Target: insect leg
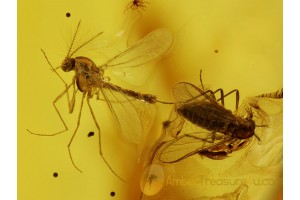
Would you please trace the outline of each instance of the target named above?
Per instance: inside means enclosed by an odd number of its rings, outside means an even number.
[[[211,94],[215,99],[215,94],[218,92],[220,92],[221,97],[216,101],[220,101],[220,99],[223,106],[225,105],[224,98],[234,92],[236,92],[236,109],[238,109],[239,101],[239,91],[237,89],[233,90],[228,93],[224,95],[223,89],[220,88],[213,92],[210,90],[205,90],[202,79],[202,70],[200,70],[200,83],[203,91],[205,91],[205,93],[211,93]]]
[[[200,71],[200,83],[203,91],[205,91],[205,90],[202,79],[202,68]]]
[[[34,135],[45,136],[54,136],[64,132],[68,130],[68,128],[61,115],[61,114],[55,104],[56,104],[57,101],[61,99],[61,98],[66,92],[67,94],[70,87],[71,87],[73,83],[66,87],[66,88],[62,93],[57,96],[53,102],[53,105],[59,117],[65,128],[65,129],[56,133],[50,134],[43,134],[35,133],[31,131],[28,129],[26,130],[30,133]]]
[[[214,97],[217,92],[220,92],[220,96],[222,96],[216,101],[220,101],[221,99],[221,103],[224,107],[225,105],[224,96],[225,98],[223,89],[220,88],[218,89],[217,90],[213,92],[214,95]]]
[[[239,91],[236,89],[231,91],[224,95],[223,90],[224,89],[219,88],[221,89],[217,89],[214,93],[214,94],[219,91],[220,91],[221,96],[217,101],[221,100],[223,106],[225,105],[224,102],[224,98],[235,92],[236,94],[236,110],[238,109],[239,101]]]
[[[78,90],[75,86],[75,75],[72,82],[73,86],[73,91],[72,100],[70,101],[68,101],[69,111],[70,114],[73,113],[74,107],[75,105],[76,93]]]
[[[52,71],[56,74],[63,83],[64,84],[66,89],[64,90],[67,91],[67,97],[69,109],[69,113],[72,113],[73,109],[71,109],[71,104],[73,103],[70,103],[70,101],[68,89],[69,88],[67,84],[64,80],[58,73],[54,67],[53,67],[48,58],[45,52],[45,50],[44,52],[41,48],[42,53],[43,53],[46,60],[50,66]],[[75,82],[74,78],[72,84],[76,83]]]
[[[98,131],[99,145],[99,152],[101,157],[105,163],[114,175],[120,179],[121,181],[125,182],[112,168],[107,161],[103,155],[101,144],[101,134],[100,127],[97,121],[94,113],[89,101],[90,98],[87,98],[87,103],[89,108],[94,121]]]
[[[77,123],[77,125],[71,138],[68,144],[68,149],[70,158],[73,165],[76,169],[82,173],[82,169],[81,171],[75,164],[73,160],[70,147],[76,134],[79,127],[80,123],[81,114],[83,106],[83,102],[86,95],[84,92],[83,94],[80,107],[78,118]]]

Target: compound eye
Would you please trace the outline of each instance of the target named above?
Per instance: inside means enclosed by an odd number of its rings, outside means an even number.
[[[65,59],[62,64],[61,67],[63,71],[68,72],[74,69],[75,65],[75,59],[73,58],[65,58]]]

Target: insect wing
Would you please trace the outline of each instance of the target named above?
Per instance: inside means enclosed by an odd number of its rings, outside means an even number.
[[[172,140],[166,142],[160,149],[158,154],[159,156],[159,160],[165,163],[173,163],[187,158],[202,151],[204,151],[221,142],[227,137],[222,134],[214,136],[216,137],[212,143],[212,134],[209,132],[199,132],[197,133],[185,134],[178,137]]]
[[[177,112],[181,113],[181,114],[185,113],[185,117],[194,118],[199,118],[201,121],[203,117],[209,120],[218,124],[227,124],[236,119],[232,112],[226,109],[215,100],[213,93],[209,90],[204,92],[199,88],[192,84],[185,82],[180,82],[174,86],[173,90],[173,94],[177,102],[176,106]],[[206,117],[209,116],[209,119]],[[186,118],[189,120],[191,119]]]
[[[128,96],[120,92],[118,92],[108,88],[100,88],[102,94],[117,124],[123,138],[125,140],[132,143],[139,143],[141,138],[148,130],[151,126],[154,118],[154,110],[153,105],[144,102]]]
[[[103,67],[111,70],[111,72],[117,76],[122,80],[124,80],[134,85],[141,85],[146,79],[148,77],[154,66],[153,64],[144,66],[143,65],[159,58],[169,51],[172,45],[173,41],[173,36],[168,30],[164,29],[158,29],[153,31],[146,36],[128,49],[117,55],[105,63]]]
[[[163,127],[164,131],[170,136],[173,138],[177,137],[178,134],[181,133],[182,130],[185,123],[184,117],[183,119],[174,109],[171,112],[168,122],[169,122],[168,126]]]
[[[173,88],[173,95],[177,103],[183,103],[181,104],[196,102],[201,102],[201,101],[205,102],[209,102],[214,104],[218,104],[217,103],[213,97],[209,92],[205,92],[196,86],[190,83],[186,82],[179,82],[181,83],[177,83]]]

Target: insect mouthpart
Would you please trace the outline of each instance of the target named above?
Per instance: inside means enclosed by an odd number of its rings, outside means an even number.
[[[74,69],[75,65],[75,59],[73,58],[66,57],[62,63],[61,67],[64,72],[68,72]]]

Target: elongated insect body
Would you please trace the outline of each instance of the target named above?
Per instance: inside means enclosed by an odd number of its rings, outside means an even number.
[[[244,139],[251,137],[254,133],[255,127],[255,123],[252,119],[251,113],[249,113],[249,117],[244,118],[234,115],[231,111],[224,108],[224,106],[219,104],[213,96],[207,94],[209,93],[203,91],[199,88],[189,83],[185,82],[181,82],[176,85],[173,90],[174,95],[176,99],[181,100],[176,106],[176,112],[187,120],[198,126],[213,132],[220,132],[235,138]],[[185,94],[180,94],[183,88],[187,91],[184,92],[189,95],[193,93],[196,95],[189,99],[182,101],[185,98],[181,97]]]
[[[247,102],[233,113],[225,108],[223,98],[232,92],[232,91],[224,95],[222,89],[218,89],[221,93],[221,98],[217,99],[214,94],[216,93],[209,90],[204,91],[192,84],[185,82],[180,82],[173,88],[173,92],[176,102],[173,116],[177,115],[177,117],[172,117],[169,122],[169,126],[164,128],[173,138],[162,143],[158,153],[159,160],[165,163],[174,163],[185,159],[196,154],[215,160],[219,160],[224,159],[229,156],[232,152],[243,149],[251,143],[256,127],[268,127],[266,118],[270,112],[263,111],[267,106],[260,107],[260,101],[267,102],[273,98],[282,98],[283,90],[274,93],[270,93],[247,98]],[[176,130],[174,135],[173,129]],[[201,84],[202,81],[200,76]]]
[[[240,139],[245,139],[253,136],[255,127],[255,122],[250,118],[245,119],[234,115],[230,110],[227,110],[222,106],[218,104],[207,103],[203,103],[199,102],[199,104],[184,105],[177,109],[177,112],[187,120],[198,126],[202,127],[208,130],[216,132],[220,132]]]
[[[106,83],[101,87],[113,90],[117,92],[123,93],[123,94],[145,102],[148,103],[153,104],[157,102],[157,97],[153,95],[149,94],[144,94],[130,90],[119,87],[119,86],[108,83]]]
[[[100,88],[104,88],[116,91],[117,92],[123,93],[123,94],[134,98],[140,100],[153,104],[156,103],[156,96],[149,94],[143,94],[132,90],[124,89],[118,86],[106,81],[104,77],[103,78],[104,70],[97,67],[95,63],[91,59],[84,57],[76,57],[65,60],[61,68],[66,72],[73,70],[76,72],[74,77],[77,86],[80,91],[86,93],[91,99],[95,93],[99,93]]]
[[[135,72],[136,70],[139,72],[143,71],[147,72],[150,70],[143,70],[143,66],[147,67],[150,65],[144,65],[160,58],[170,50],[173,42],[173,37],[171,33],[165,29],[158,29],[151,32],[135,44],[114,56],[101,65],[97,66],[90,58],[82,56],[73,57],[77,51],[91,42],[102,34],[101,32],[75,48],[74,46],[81,22],[79,22],[66,57],[58,68],[54,68],[48,59],[45,52],[42,51],[48,63],[51,67],[53,71],[65,85],[65,90],[54,99],[53,105],[61,121],[64,126],[64,130],[51,134],[45,134],[35,133],[26,129],[32,134],[42,136],[52,136],[60,134],[68,130],[68,128],[56,105],[62,96],[66,95],[68,100],[69,113],[72,113],[74,109],[77,89],[82,93],[82,97],[76,127],[68,145],[69,154],[73,165],[78,171],[82,172],[75,164],[72,156],[70,147],[76,134],[80,124],[81,114],[84,102],[86,100],[91,114],[98,131],[99,147],[99,153],[103,160],[109,168],[116,176],[122,180],[110,166],[102,153],[100,128],[89,100],[95,96],[100,100],[105,101],[111,112],[117,124],[118,131],[126,141],[134,143],[139,143],[141,137],[145,134],[152,124],[153,114],[149,105],[157,102],[168,103],[157,100],[156,96],[149,94],[144,94],[127,89],[122,88],[109,82],[109,77],[105,77],[105,71],[110,70],[113,72],[121,72],[115,74],[127,74],[122,77],[126,80],[127,76],[130,82],[138,75],[141,81],[145,76]],[[67,84],[57,71],[60,68],[65,72],[75,71],[71,84]],[[73,88],[72,99],[69,98],[69,88]]]
[[[202,89],[188,82],[181,82],[175,85],[173,89],[173,94],[176,101],[172,117],[178,115],[170,120],[169,125],[164,131],[174,138],[163,142],[159,150],[157,149],[159,160],[165,163],[172,163],[180,161],[196,154],[212,159],[217,160],[224,159],[229,156],[232,152],[242,149],[251,143],[253,134],[259,139],[255,134],[255,130],[257,126],[253,118],[252,108],[257,115],[255,119],[266,117],[260,114],[260,109],[254,101],[250,101],[250,104],[243,108],[242,112],[238,109],[234,113],[224,107],[224,97],[236,92],[236,108],[238,108],[239,95],[238,90],[233,90],[225,95],[222,89],[214,91],[204,89],[200,72],[200,80]],[[273,94],[259,95],[265,97],[275,98],[281,96]],[[216,98],[216,92],[220,92],[221,98]],[[259,127],[268,127],[260,123]],[[256,100],[260,97],[252,97]]]

